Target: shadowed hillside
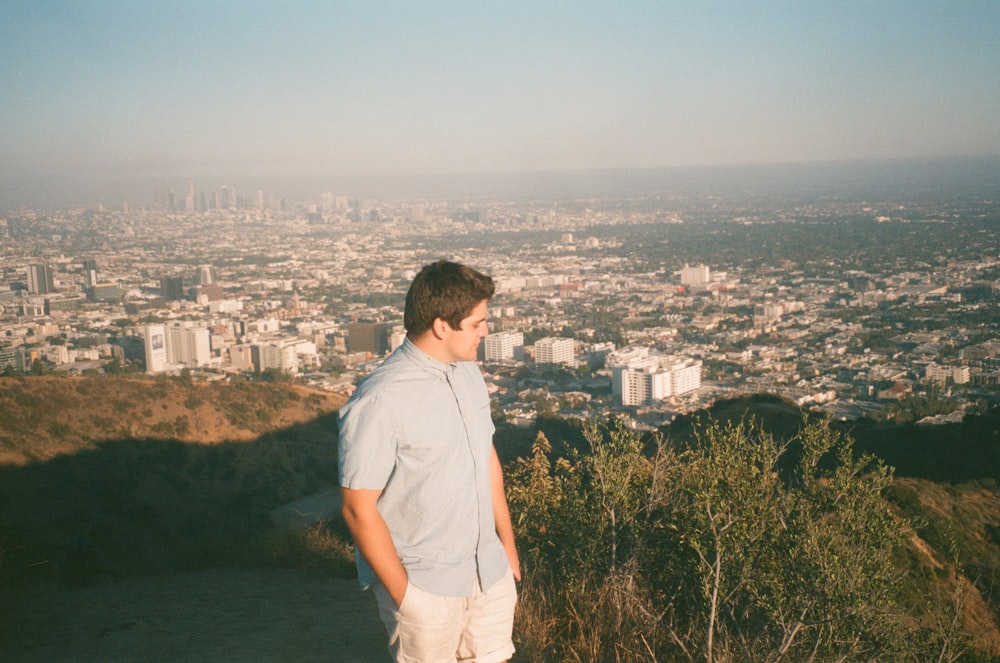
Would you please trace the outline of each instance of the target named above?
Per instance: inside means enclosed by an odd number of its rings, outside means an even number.
[[[994,489],[1000,477],[1000,407],[985,414],[966,417],[962,422],[937,425],[894,424],[876,423],[868,420],[848,421],[831,421],[831,426],[851,436],[857,442],[856,451],[876,454],[894,468],[896,475],[956,484],[971,481],[982,481]],[[768,431],[783,438],[793,437],[802,426],[804,417],[817,418],[817,414],[811,414],[789,401],[778,396],[765,394],[718,401],[709,409],[678,417],[670,426],[662,430],[673,439],[683,440],[690,436],[697,422],[712,419],[722,422],[738,421],[749,416],[761,422]]]
[[[336,483],[336,410],[344,398],[285,385],[193,383],[181,380],[143,380],[38,378],[0,381],[0,411],[4,419],[2,441],[6,463],[0,465],[0,524],[7,546],[0,575],[8,578],[57,577],[75,583],[154,572],[210,567],[246,561],[251,545],[265,528],[269,509]]]
[[[205,384],[176,379],[40,378],[0,380],[0,449],[0,661],[156,661],[333,660],[380,661],[385,647],[373,606],[357,588],[350,551],[341,535],[322,524],[290,530],[277,530],[268,515],[274,508],[337,485],[337,410],[344,397],[282,384]]]

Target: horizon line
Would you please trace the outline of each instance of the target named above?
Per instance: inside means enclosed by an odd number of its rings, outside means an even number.
[[[850,176],[889,174],[881,169],[925,167],[937,172],[924,172],[923,185],[933,185],[935,177],[955,176],[944,167],[965,165],[978,180],[975,185],[1000,188],[1000,153],[954,155],[653,166],[622,166],[407,173],[274,174],[266,175],[226,173],[221,174],[195,173],[188,175],[146,173],[95,175],[22,175],[20,187],[10,175],[0,187],[0,213],[26,209],[39,210],[66,210],[111,205],[151,203],[155,190],[211,181],[209,188],[199,187],[202,191],[232,185],[245,191],[265,191],[278,196],[269,183],[300,190],[281,194],[281,198],[305,202],[339,188],[348,197],[387,200],[460,200],[464,199],[538,197],[559,200],[609,196],[632,197],[643,194],[636,189],[647,189],[646,196],[665,195],[670,187],[685,189],[708,186],[712,174],[742,175],[742,181],[714,184],[727,188],[755,185],[772,190],[777,183],[764,181],[779,174],[794,178],[788,185],[811,188],[824,183],[807,181],[822,169],[833,169],[825,175]],[[667,174],[678,178],[670,183],[643,180],[628,187],[626,182],[596,182],[595,178],[617,179],[626,176]],[[838,185],[856,188],[863,182],[826,182],[825,189]],[[462,188],[487,189],[492,185],[495,191],[456,191]],[[580,186],[596,187],[588,196]],[[531,185],[528,178],[542,178]],[[305,194],[303,187],[311,187],[311,193]],[[439,188],[435,194],[426,189]]]

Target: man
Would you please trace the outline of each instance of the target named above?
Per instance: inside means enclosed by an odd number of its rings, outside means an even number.
[[[459,661],[501,663],[513,655],[512,628],[520,570],[500,464],[492,443],[493,427],[487,388],[475,360],[480,342],[487,334],[487,306],[496,289],[491,278],[461,264],[441,260],[423,267],[411,284],[405,302],[406,340],[358,388],[340,412],[339,464],[344,518],[355,540],[359,580],[363,588],[372,587],[389,636],[389,648],[398,663]]]

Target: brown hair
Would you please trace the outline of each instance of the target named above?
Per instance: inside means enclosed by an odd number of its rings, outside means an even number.
[[[440,318],[445,321],[454,329],[460,329],[461,323],[481,301],[491,299],[496,290],[492,278],[464,265],[442,259],[424,266],[413,280],[406,295],[404,314],[404,325],[411,339],[419,336],[432,327],[435,319]]]

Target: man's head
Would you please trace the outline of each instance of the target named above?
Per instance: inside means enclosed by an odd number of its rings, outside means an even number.
[[[444,260],[439,260],[422,268],[411,284],[405,300],[404,322],[409,338],[413,341],[428,336],[429,331],[438,337],[449,332],[461,332],[465,321],[466,332],[473,332],[476,338],[485,336],[486,304],[492,297],[496,289],[492,278],[464,265]],[[482,328],[478,331],[467,328],[471,325]],[[474,313],[476,320],[468,320]]]
[[[410,338],[415,338],[430,329],[437,318],[444,320],[454,329],[460,329],[461,322],[480,302],[491,299],[496,289],[492,278],[464,265],[442,259],[424,266],[411,283],[405,300],[404,325]]]

